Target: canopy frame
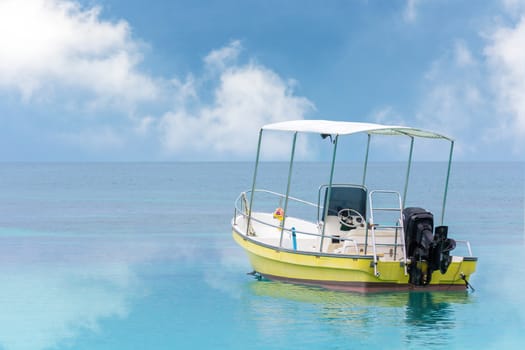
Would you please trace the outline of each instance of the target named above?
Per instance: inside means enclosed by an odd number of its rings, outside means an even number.
[[[440,139],[450,142],[450,147],[442,206],[441,217],[441,225],[443,225],[451,168],[454,144],[454,139],[435,132],[403,126],[396,126],[368,123],[339,121],[317,120],[294,120],[264,125],[259,131],[259,135],[250,201],[247,230],[250,225],[253,201],[255,192],[257,174],[260,158],[262,140],[264,131],[275,131],[294,132],[293,138],[288,175],[285,203],[285,210],[286,210],[290,188],[293,164],[294,162],[297,137],[298,133],[315,133],[323,136],[330,135],[334,137],[328,189],[328,196],[330,196],[334,173],[336,158],[336,154],[339,137],[349,135],[361,133],[366,133],[368,137],[363,171],[362,184],[364,186],[366,182],[367,169],[368,165],[370,144],[373,135],[390,136],[404,136],[410,138],[410,148],[403,195],[402,199],[404,208],[406,199],[412,163],[414,142],[415,138]],[[284,217],[280,227],[284,228]],[[324,226],[322,236],[324,239]],[[327,209],[325,208],[325,218]],[[282,243],[282,234],[280,242]]]

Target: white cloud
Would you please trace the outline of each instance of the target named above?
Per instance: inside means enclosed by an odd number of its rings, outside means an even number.
[[[474,111],[480,110],[483,106],[483,91],[479,90],[482,73],[479,65],[464,42],[456,41],[452,50],[435,60],[425,77],[424,86],[425,93],[419,111],[421,119],[425,118],[425,122],[432,124],[432,126],[447,130],[451,133],[456,134],[470,127],[470,117]]]
[[[224,70],[227,66],[236,61],[242,49],[242,46],[239,40],[235,40],[228,45],[222,48],[215,50],[211,51],[204,59],[206,66],[210,68],[215,68],[220,70]]]
[[[456,63],[460,66],[469,66],[476,63],[471,52],[465,43],[465,42],[458,40],[455,44],[454,49],[455,55],[455,59]]]
[[[457,134],[473,125],[470,124],[471,111],[476,111],[482,103],[479,91],[475,85],[470,85],[469,82],[463,81],[459,82],[455,81],[451,81],[450,83],[440,82],[433,86],[428,92],[424,101],[425,109],[421,111],[421,114],[434,116],[433,120],[429,121],[432,128],[449,130],[452,134]]]
[[[155,81],[149,77],[138,72],[137,65],[141,59],[138,42],[131,38],[129,25],[124,21],[114,23],[100,20],[100,7],[84,9],[76,2],[64,0],[5,0],[0,2],[0,88],[16,88],[27,101],[37,93],[49,88],[67,89],[71,88],[80,89],[99,96],[104,96],[107,101],[120,99],[129,102],[152,99],[159,92]]]
[[[521,11],[521,15],[505,19],[498,17],[492,25],[481,29],[483,44],[477,56],[464,40],[457,39],[451,44],[451,49],[433,62],[425,77],[421,102],[416,113],[422,126],[437,129],[453,136],[461,136],[464,141],[458,145],[458,152],[466,154],[474,154],[481,152],[490,152],[496,144],[516,153],[524,146],[525,126],[525,51],[521,48],[525,47],[525,1],[503,1],[503,11],[508,11],[512,8]],[[475,138],[477,142],[469,142],[468,138]]]
[[[405,8],[403,15],[404,20],[407,22],[412,22],[416,20],[417,16],[417,6],[419,5],[420,1],[421,0],[407,0]]]
[[[235,40],[221,48],[212,51],[203,58],[204,74],[196,78],[191,72],[185,79],[154,77],[139,71],[144,45],[132,37],[130,25],[124,20],[110,21],[101,19],[101,7],[84,8],[74,0],[0,0],[0,91],[17,91],[27,104],[36,102],[52,106],[60,106],[69,118],[76,118],[75,114],[85,113],[91,115],[79,124],[73,122],[66,125],[54,121],[51,127],[62,126],[68,131],[51,131],[56,140],[75,147],[100,152],[106,149],[124,149],[136,135],[147,142],[152,138],[159,137],[158,146],[169,156],[180,156],[197,151],[206,156],[252,155],[256,146],[256,137],[259,127],[267,123],[292,119],[301,119],[315,107],[308,99],[294,95],[295,81],[284,79],[268,68],[254,62],[239,64],[239,56],[242,50],[241,41]],[[100,120],[110,114],[114,120]],[[279,147],[280,139],[276,138],[273,146]]]
[[[151,116],[146,116],[141,118],[140,118],[136,121],[136,125],[134,129],[137,134],[140,135],[146,135],[150,132],[152,127],[155,122],[155,118]]]
[[[502,3],[504,8],[508,13],[512,15],[521,14],[525,9],[525,1],[523,0],[502,0]]]
[[[373,112],[370,118],[374,123],[382,124],[395,125],[406,125],[406,121],[398,114],[392,106],[385,106]]]
[[[303,119],[306,113],[314,109],[313,105],[307,98],[294,96],[292,88],[295,82],[284,80],[272,71],[262,66],[253,63],[229,66],[227,62],[233,63],[232,59],[240,49],[239,44],[235,41],[227,47],[214,51],[204,59],[206,63],[220,69],[218,80],[218,86],[214,90],[213,101],[207,105],[201,105],[191,111],[181,106],[165,114],[160,123],[160,128],[163,135],[163,143],[168,151],[181,154],[186,151],[196,150],[202,152],[210,151],[219,154],[250,155],[254,152],[259,128],[265,124],[284,120]],[[273,141],[276,148],[281,146],[274,143],[279,139]]]
[[[518,22],[514,25],[496,27],[489,36],[487,45],[484,52],[486,56],[488,67],[490,70],[490,81],[498,103],[497,107],[501,116],[505,116],[501,120],[501,126],[511,130],[521,139],[525,134],[525,52],[522,47],[525,47],[525,16],[522,16]]]

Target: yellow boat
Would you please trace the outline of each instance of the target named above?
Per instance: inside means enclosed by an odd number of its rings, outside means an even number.
[[[318,120],[299,120],[264,125],[260,131],[252,187],[238,196],[232,221],[233,238],[246,251],[256,276],[267,279],[322,287],[335,290],[364,292],[381,291],[438,290],[443,291],[464,290],[470,287],[469,278],[476,271],[477,258],[473,256],[469,241],[448,238],[448,226],[443,225],[454,144],[454,140],[441,134],[415,128],[365,123]],[[442,205],[440,225],[434,226],[434,214],[420,207],[404,207],[404,201],[407,194],[413,155],[414,142],[416,138],[444,140],[450,143]],[[323,141],[329,138],[331,146],[331,160],[327,183],[318,185],[317,204],[290,196],[298,134],[321,134]],[[405,184],[403,193],[388,189],[369,189],[366,182],[371,139],[378,136],[406,137],[410,142]],[[257,187],[257,178],[260,162],[263,138],[268,133],[290,133],[292,138],[285,194]],[[368,135],[362,183],[334,183],[337,150],[343,136],[349,136],[361,133]],[[463,245],[464,255],[455,255],[451,253],[459,244]],[[274,206],[275,210],[258,210],[258,200],[264,204],[259,207]]]

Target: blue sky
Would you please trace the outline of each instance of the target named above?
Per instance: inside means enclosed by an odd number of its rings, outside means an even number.
[[[291,119],[330,119],[400,124],[438,131],[456,138],[455,160],[525,160],[525,0],[464,1],[441,0],[253,1],[182,1],[88,0],[0,0],[0,161],[159,161],[182,160],[253,160],[258,128],[265,123]]]

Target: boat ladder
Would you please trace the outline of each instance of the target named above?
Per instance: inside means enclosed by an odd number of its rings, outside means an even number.
[[[380,275],[380,271],[378,271],[378,246],[393,246],[393,257],[395,261],[397,258],[397,252],[398,246],[401,246],[403,255],[399,260],[403,265],[405,275],[408,275],[407,268],[407,261],[403,222],[403,206],[400,194],[396,191],[382,190],[374,190],[369,192],[370,217],[369,226],[371,231],[371,235],[373,252],[373,257],[374,273],[378,278]],[[380,230],[378,229],[394,230],[394,239],[392,243],[387,242],[387,243],[376,244],[376,230]],[[386,225],[375,222],[374,216],[378,217],[382,216],[378,212],[392,212],[397,219],[394,224],[386,224]],[[381,206],[374,206],[374,197],[378,202],[381,197]],[[393,205],[384,206],[384,202],[391,203]],[[400,237],[401,243],[397,242]],[[397,214],[399,214],[398,219]]]

